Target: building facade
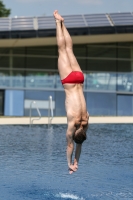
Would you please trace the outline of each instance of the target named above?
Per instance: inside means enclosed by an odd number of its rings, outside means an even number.
[[[5,116],[29,116],[31,102],[36,101],[42,116],[48,116],[48,99],[51,94],[53,100],[54,116],[66,116],[64,104],[65,96],[63,88],[61,84],[57,68],[58,50],[57,50],[55,34],[55,23],[52,17],[25,18],[4,18],[0,20],[0,93],[0,115]],[[113,14],[106,14],[69,16],[65,16],[66,21],[66,25],[72,37],[74,45],[74,52],[80,65],[85,77],[84,88],[84,92],[87,104],[87,108],[91,116],[133,116],[133,13],[115,13]],[[38,114],[34,106],[32,110],[32,115],[36,116]]]

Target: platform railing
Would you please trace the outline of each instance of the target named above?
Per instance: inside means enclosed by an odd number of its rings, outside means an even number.
[[[41,114],[38,107],[37,108],[37,104],[36,101],[32,101],[30,104],[30,128],[33,123],[33,121],[38,120],[42,119],[41,118]],[[39,118],[35,118],[31,119],[32,117],[32,105],[35,104],[37,112],[39,116]]]
[[[53,117],[53,105],[52,96],[49,96],[49,100],[48,111],[48,127],[49,129],[52,123]]]

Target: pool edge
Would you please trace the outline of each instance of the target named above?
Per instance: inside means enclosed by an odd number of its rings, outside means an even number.
[[[125,116],[121,117],[112,117],[108,116],[100,117],[95,117],[91,116],[89,120],[89,124],[98,124],[96,123],[111,124],[112,122],[112,124],[116,123],[115,124],[119,123],[117,124],[133,124],[133,116],[129,117]],[[31,122],[30,121],[29,117],[0,117],[0,125],[27,125]],[[67,118],[65,117],[54,117],[52,121],[52,124],[67,124]],[[48,124],[48,117],[43,117],[39,120],[35,120],[34,123],[35,124]]]

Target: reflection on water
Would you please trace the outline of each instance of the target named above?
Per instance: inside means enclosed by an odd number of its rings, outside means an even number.
[[[133,199],[133,125],[123,125],[117,124],[113,125],[109,124],[91,124],[88,131],[88,139],[84,142],[79,166],[79,170],[75,173],[69,176],[67,165],[66,156],[66,140],[65,135],[66,129],[66,125],[54,125],[49,131],[45,125],[39,126],[34,125],[31,129],[27,126],[1,126],[0,131],[0,199],[9,200],[32,200],[37,199],[48,200],[46,199],[55,200],[64,199],[91,200],[95,199],[110,200],[112,199],[121,200]]]

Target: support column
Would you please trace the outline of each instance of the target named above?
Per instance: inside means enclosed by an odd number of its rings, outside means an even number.
[[[10,83],[10,87],[12,87],[13,86],[12,81],[12,77],[13,73],[12,68],[13,70],[13,51],[14,50],[10,49],[9,56],[9,69]]]

